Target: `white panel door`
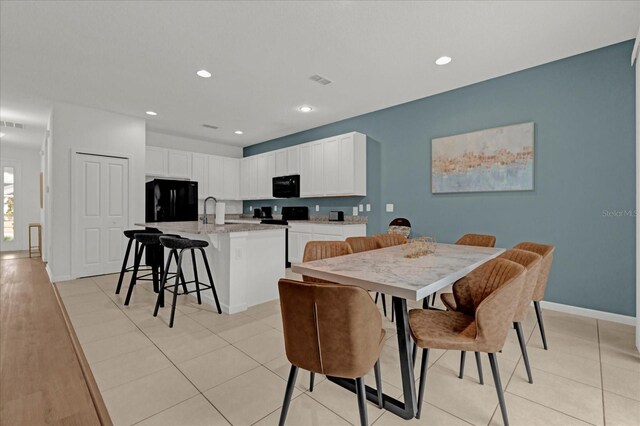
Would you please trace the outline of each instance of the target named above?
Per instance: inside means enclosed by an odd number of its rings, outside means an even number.
[[[72,237],[73,267],[72,273],[74,277],[96,275],[116,272],[120,269],[125,245],[124,231],[128,225],[128,194],[129,180],[127,159],[83,154],[75,154],[74,165],[73,219],[75,223]]]
[[[170,177],[182,179],[191,179],[191,153],[185,151],[169,150],[168,159],[168,176]]]
[[[168,175],[168,149],[162,148],[147,146],[146,149],[145,170],[145,174],[148,176],[164,177]]]
[[[239,198],[240,172],[239,168],[240,166],[240,160],[233,158],[224,158],[223,163],[223,199],[230,200],[235,200]]]
[[[288,150],[280,150],[275,152],[275,176],[283,176],[288,175]]]
[[[192,156],[192,167],[191,180],[198,182],[198,198],[202,199],[206,198],[206,194],[209,192],[208,189],[209,182],[208,175],[209,170],[208,161],[209,156],[205,154],[198,154],[194,153]]]
[[[223,157],[213,156],[209,156],[209,180],[208,193],[204,195],[206,199],[207,196],[213,196],[220,199],[223,197],[224,189],[224,184]]]

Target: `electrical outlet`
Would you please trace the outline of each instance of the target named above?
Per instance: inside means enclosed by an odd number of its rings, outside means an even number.
[[[359,212],[363,212],[364,211],[364,207],[363,204],[359,204],[358,208]]]
[[[277,206],[273,206],[273,211],[276,212],[278,211],[278,206],[276,205]]]
[[[320,206],[318,205],[315,206],[315,211],[318,212],[319,212],[320,208]]]
[[[387,203],[386,206],[386,212],[394,212],[394,204],[392,203]]]
[[[367,203],[366,206],[366,211],[369,212],[371,211],[371,204]]]
[[[358,216],[358,207],[353,207],[353,211],[352,212],[353,216]]]
[[[253,211],[253,206],[249,206],[249,212]]]

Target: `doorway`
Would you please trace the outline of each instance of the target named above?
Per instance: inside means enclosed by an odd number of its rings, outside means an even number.
[[[123,232],[128,225],[129,209],[129,163],[128,158],[80,153],[74,153],[72,179],[73,190],[72,207],[72,274],[73,278],[118,272],[120,270],[125,242]]]
[[[0,243],[0,251],[14,251],[23,249],[22,234],[23,222],[22,224],[20,213],[23,209],[22,200],[18,194],[20,194],[21,176],[21,169],[19,161],[10,159],[3,159],[0,162],[0,186],[2,189],[2,232]]]

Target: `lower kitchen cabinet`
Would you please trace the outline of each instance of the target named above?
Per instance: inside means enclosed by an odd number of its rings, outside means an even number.
[[[346,238],[354,236],[366,236],[367,224],[342,224],[320,223],[311,223],[289,222],[290,228],[288,234],[289,237],[288,242],[289,251],[288,256],[290,263],[298,263],[302,262],[306,243],[310,241],[344,241]]]

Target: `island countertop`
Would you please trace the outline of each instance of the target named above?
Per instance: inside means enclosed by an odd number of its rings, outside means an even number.
[[[151,228],[155,228],[167,233],[211,234],[260,231],[267,230],[284,229],[289,227],[286,225],[270,225],[254,223],[239,223],[227,222],[223,225],[216,225],[212,222],[208,224],[204,224],[200,221],[182,221],[178,222],[157,222],[135,223],[136,226],[141,226]]]

